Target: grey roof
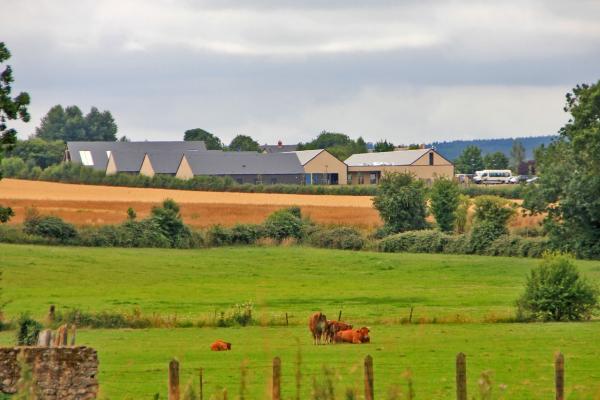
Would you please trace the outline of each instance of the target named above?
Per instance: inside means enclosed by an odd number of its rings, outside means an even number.
[[[153,153],[162,151],[177,152],[183,153],[185,151],[206,151],[206,147],[203,141],[154,141],[132,142],[77,142],[67,142],[67,148],[71,161],[75,163],[82,163],[80,151],[90,151],[93,163],[92,168],[99,170],[105,170],[107,165],[109,155],[106,153],[117,151],[121,152],[142,153]]]
[[[303,174],[304,170],[297,156],[293,153],[269,153],[265,154],[250,152],[186,152],[185,156],[189,163],[194,175],[266,175],[270,174],[277,175]]]
[[[313,150],[307,150],[288,152],[291,153],[296,154],[299,159],[300,163],[304,166],[305,165],[311,160],[319,154],[324,151],[326,150],[323,149],[317,149]]]
[[[263,152],[268,153],[274,153],[289,152],[294,151],[297,149],[297,145],[270,145],[264,144],[266,145],[261,145],[260,148]]]
[[[157,151],[146,153],[152,166],[153,172],[160,174],[174,174],[176,173],[184,153],[185,152],[179,151]],[[193,150],[186,153],[190,154],[196,153],[200,151]],[[202,151],[205,152],[210,152],[208,151]]]
[[[115,164],[116,168],[116,172],[139,172],[144,159],[145,153],[141,152],[133,151],[127,151],[115,150],[111,152],[111,157]]]
[[[415,150],[401,150],[386,152],[378,152],[355,154],[346,159],[345,162],[348,166],[395,166],[410,165],[412,164],[432,149],[417,149]]]

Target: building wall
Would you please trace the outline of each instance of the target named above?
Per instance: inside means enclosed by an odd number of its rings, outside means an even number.
[[[140,168],[140,174],[145,176],[152,177],[156,174],[155,173],[150,160],[147,154],[144,157],[144,159]]]
[[[302,184],[304,181],[304,174],[265,174],[261,175],[249,174],[243,175],[217,175],[220,176],[229,176],[233,179],[239,183],[244,184],[256,184],[259,178],[264,185],[275,184]]]
[[[114,175],[117,173],[117,169],[116,164],[112,155],[111,155],[108,160],[106,171],[106,175]]]
[[[193,172],[186,157],[184,156],[181,161],[178,169],[175,176],[178,178],[183,180],[187,180],[193,178]]]
[[[16,347],[0,348],[0,393],[13,394],[17,391],[17,386],[21,373],[20,361],[22,357],[29,366],[40,400],[88,400],[95,399],[98,391],[98,362],[97,351],[88,347],[81,346],[77,347]]]
[[[339,184],[343,185],[347,184],[347,165],[326,151],[322,151],[315,157],[309,161],[303,166],[305,173],[310,174],[314,173],[321,174],[329,173],[327,174],[337,173]]]
[[[454,165],[440,165],[436,166],[422,165],[411,165],[409,166],[375,166],[348,167],[348,172],[351,180],[351,184],[359,184],[359,173],[362,173],[364,177],[364,184],[369,184],[370,173],[376,173],[380,177],[389,172],[406,172],[414,174],[417,178],[427,180],[432,180],[437,176],[453,177],[454,173]]]
[[[444,166],[453,165],[452,163],[444,158],[438,153],[434,151],[431,151],[426,153],[412,164],[413,165],[424,165],[429,166],[429,154],[432,153],[434,154],[434,166],[439,166],[446,165]]]

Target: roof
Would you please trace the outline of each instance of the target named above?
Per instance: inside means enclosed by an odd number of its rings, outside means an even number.
[[[274,153],[289,152],[294,151],[297,149],[297,145],[278,145],[280,144],[274,145],[270,145],[264,144],[266,145],[261,145],[260,148],[263,152],[270,153]]]
[[[417,149],[415,150],[402,150],[386,152],[378,152],[355,154],[346,159],[345,162],[348,166],[394,166],[411,165],[425,154],[432,149]]]
[[[287,153],[296,154],[300,162],[303,166],[305,165],[311,160],[319,154],[324,151],[326,150],[323,149],[318,149],[314,150],[304,150],[300,151],[286,152]]]
[[[69,141],[67,147],[71,162],[78,163],[82,163],[80,151],[89,151],[91,156],[91,167],[98,170],[105,170],[108,163],[109,153],[114,151],[135,153],[137,155],[162,151],[177,152],[181,153],[194,150],[199,151],[206,151],[206,147],[203,141],[154,141],[132,142],[85,142]]]
[[[264,175],[268,174],[277,175],[303,174],[304,170],[297,156],[293,153],[270,153],[264,154],[260,153],[240,152],[186,152],[185,156],[191,168],[194,175]]]
[[[175,174],[177,171],[182,158],[184,152],[180,151],[155,151],[153,152],[144,153],[147,155],[151,165],[154,172],[158,174]],[[186,153],[192,154],[200,151],[192,150]],[[202,151],[205,152],[214,152],[212,151]]]
[[[116,168],[116,172],[139,172],[145,155],[145,153],[139,152],[125,151],[115,150],[112,151],[109,159],[112,158],[114,162]]]

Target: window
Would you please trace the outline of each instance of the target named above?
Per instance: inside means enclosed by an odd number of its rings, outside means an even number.
[[[347,176],[347,184],[352,184],[353,175],[350,173],[348,173]]]
[[[429,165],[434,165],[434,154],[435,153],[431,152],[429,154]]]
[[[93,166],[94,164],[92,156],[91,151],[79,151],[80,156],[82,164],[86,166]]]
[[[376,184],[377,182],[377,174],[376,172],[372,172],[371,174],[370,172],[370,184]]]
[[[358,177],[358,184],[364,184],[364,177],[361,172],[360,174],[359,172]]]
[[[276,184],[277,182],[277,178],[274,177],[270,179],[271,184]]]

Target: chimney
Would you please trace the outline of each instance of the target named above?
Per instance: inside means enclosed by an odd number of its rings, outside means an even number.
[[[277,144],[278,148],[282,148],[283,144],[281,140],[279,140]]]

